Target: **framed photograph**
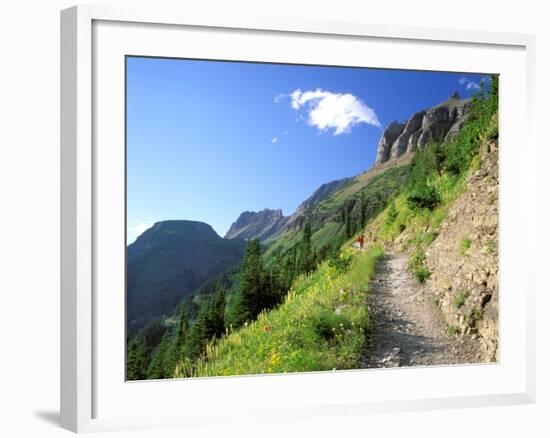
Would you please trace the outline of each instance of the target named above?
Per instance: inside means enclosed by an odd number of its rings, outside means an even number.
[[[534,82],[534,36],[347,23],[209,16],[78,6],[61,12],[62,226],[61,425],[69,430],[85,431],[222,423],[246,418],[303,417],[528,403],[534,402],[534,265],[527,255],[535,241],[535,156],[532,130]]]

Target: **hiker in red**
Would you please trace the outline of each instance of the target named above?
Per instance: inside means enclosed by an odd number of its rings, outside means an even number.
[[[363,250],[364,242],[364,236],[362,232],[358,237],[357,240],[358,243],[361,251]]]

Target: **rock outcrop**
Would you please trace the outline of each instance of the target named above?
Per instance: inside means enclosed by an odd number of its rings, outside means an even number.
[[[225,236],[226,239],[233,239],[237,238],[244,239],[249,239],[256,238],[264,240],[278,233],[285,225],[289,218],[284,216],[281,209],[273,210],[269,209],[265,209],[258,212],[246,211],[240,214],[237,220],[231,226]]]
[[[308,210],[320,202],[328,198],[331,194],[340,189],[350,182],[354,178],[344,178],[326,183],[320,186],[313,194],[300,204],[294,213],[290,216],[284,216],[281,209],[276,210],[266,209],[258,212],[244,211],[231,226],[228,232],[226,233],[225,238],[230,239],[236,238],[247,239],[257,238],[261,240],[265,240],[278,234],[288,229],[297,229],[301,228],[305,219],[305,215]]]
[[[385,162],[389,160],[391,153],[392,146],[398,138],[404,129],[404,125],[400,123],[396,122],[391,122],[386,128],[383,132],[378,144],[377,149],[377,155],[376,159],[375,164],[380,164]]]
[[[391,158],[397,158],[407,152],[412,152],[421,133],[420,129],[426,112],[422,111],[414,114],[407,122],[403,130],[399,136],[391,146]]]
[[[489,362],[498,360],[498,158],[498,145],[494,140],[480,147],[481,166],[467,178],[467,190],[457,199],[439,229],[437,237],[426,252],[426,262],[431,274],[426,284],[427,291],[437,303],[449,325],[464,335],[479,339],[482,349],[482,360]]]
[[[426,146],[431,141],[446,141],[460,131],[465,121],[471,99],[462,99],[456,92],[451,95],[447,101],[432,108],[415,113],[405,124],[394,122],[390,123],[383,133],[378,144],[375,164],[379,165],[388,161],[396,159],[407,153],[411,153]]]

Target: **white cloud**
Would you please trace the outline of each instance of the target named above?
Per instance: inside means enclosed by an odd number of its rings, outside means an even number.
[[[272,138],[271,142],[273,143],[277,143],[278,141],[278,137],[273,137],[275,138]]]
[[[349,93],[334,93],[320,89],[302,92],[299,88],[289,95],[291,107],[297,111],[303,109],[307,112],[308,120],[308,124],[316,127],[321,131],[325,131],[333,129],[333,135],[337,135],[351,132],[352,127],[363,123],[381,128],[381,125],[374,110],[368,106],[357,97]],[[278,97],[279,102],[282,98]]]
[[[464,86],[468,90],[479,90],[480,88],[480,84],[474,81],[470,80],[465,77],[462,77],[458,79],[459,84]],[[480,79],[483,83],[484,79],[484,78]]]

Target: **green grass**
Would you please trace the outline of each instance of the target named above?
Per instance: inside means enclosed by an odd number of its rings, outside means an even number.
[[[483,315],[483,309],[481,308],[475,308],[470,312],[469,319],[472,321],[478,321],[482,319]]]
[[[462,291],[454,298],[453,302],[453,306],[457,309],[461,308],[465,303],[466,300],[468,296],[468,293],[463,291]]]
[[[175,376],[215,376],[348,369],[355,368],[372,321],[366,303],[369,282],[373,274],[376,263],[383,253],[381,247],[373,247],[365,253],[356,253],[349,249],[342,250],[341,257],[352,259],[349,269],[343,273],[328,262],[323,263],[310,276],[302,276],[294,283],[283,304],[267,313],[262,313],[256,321],[226,335],[219,340],[207,346],[206,354],[192,369],[183,364],[176,367]]]
[[[318,249],[331,242],[337,237],[342,229],[342,224],[331,222],[326,224],[312,235],[312,242],[315,248]]]
[[[416,278],[418,282],[422,283],[426,281],[430,276],[430,272],[428,268],[425,263],[425,255],[418,247],[412,254],[409,260],[408,267],[412,275]]]
[[[459,327],[453,324],[452,324],[448,326],[448,333],[451,335],[455,336],[461,333]]]
[[[470,249],[472,242],[472,241],[470,238],[466,237],[461,241],[460,246],[460,251],[463,256],[467,255],[469,249]]]

